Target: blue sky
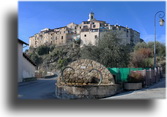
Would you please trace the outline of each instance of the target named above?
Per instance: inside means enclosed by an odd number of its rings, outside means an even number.
[[[88,19],[88,15],[92,10],[95,14],[95,18],[98,20],[102,20],[107,22],[108,23],[112,24],[116,24],[124,26],[127,26],[141,33],[141,38],[145,40],[146,42],[150,41],[154,41],[154,16],[157,11],[165,11],[165,2],[120,2],[112,2],[114,1],[108,2],[60,2],[56,1],[58,2],[19,2],[18,7],[18,38],[28,43],[29,41],[29,37],[34,35],[36,33],[40,32],[41,29],[48,28],[55,28],[64,26],[72,22],[79,24],[83,21],[85,21]],[[159,41],[163,43],[165,43],[165,32],[166,26],[162,26],[162,27],[158,25],[159,19],[157,15],[156,21],[157,27],[156,26],[157,32],[157,41]]]

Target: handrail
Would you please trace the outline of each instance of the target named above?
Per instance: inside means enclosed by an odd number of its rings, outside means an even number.
[[[70,67],[68,67],[68,66],[64,68],[61,72],[61,74],[63,82],[65,82],[64,77],[64,70],[68,68],[73,69],[71,70],[75,71],[74,68]]]
[[[103,77],[101,71],[100,71],[96,69],[92,69],[88,72],[90,72],[94,70],[100,73],[100,80],[98,84],[99,85],[100,85],[103,79]]]
[[[93,70],[97,71],[100,75],[100,80],[98,84],[99,85],[100,85],[103,79],[103,77],[101,71],[100,71],[96,69],[92,69],[88,72],[92,72]],[[61,71],[62,81],[65,82],[64,75],[64,70],[68,68],[73,69],[71,70],[75,71],[74,68],[70,67],[66,67]]]

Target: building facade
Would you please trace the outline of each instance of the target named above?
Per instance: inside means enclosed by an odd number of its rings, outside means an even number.
[[[35,77],[36,65],[27,55],[23,53],[23,58],[22,63],[23,61],[22,66],[23,64],[22,69],[22,77],[23,79],[28,78]]]
[[[22,82],[24,78],[34,77],[35,76],[35,72],[36,66],[24,53],[23,55],[23,44],[25,45],[29,45],[23,41],[19,39],[18,40],[18,82]]]
[[[58,46],[61,45],[65,45],[73,42],[73,40],[78,39],[82,40],[81,41],[81,47],[89,44],[95,45],[98,39],[102,37],[102,36],[105,32],[110,30],[111,31],[117,32],[119,34],[118,37],[119,38],[122,40],[122,44],[128,44],[132,43],[136,44],[136,43],[140,42],[140,33],[130,28],[121,26],[119,25],[110,25],[110,24],[105,22],[105,21],[96,20],[94,16],[94,13],[91,12],[89,15],[89,19],[86,21],[84,21],[80,24],[71,23],[66,26],[58,28],[52,29],[46,28],[40,31],[40,32],[29,38],[29,46],[35,48],[41,45],[48,44],[53,44]]]

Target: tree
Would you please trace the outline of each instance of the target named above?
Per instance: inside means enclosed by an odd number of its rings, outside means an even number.
[[[50,50],[49,46],[43,45],[41,46],[39,46],[36,50],[36,51],[38,54],[39,55],[49,54],[49,50]]]
[[[131,67],[152,67],[153,65],[153,54],[150,48],[140,48],[131,53],[130,66]]]
[[[41,64],[42,62],[42,58],[37,55],[38,54],[33,53],[30,55],[30,59],[37,65]]]
[[[154,42],[143,43],[142,41],[142,43],[138,43],[134,48],[134,52],[131,53],[131,58],[130,62],[131,60],[130,65],[132,67],[153,67],[154,50]],[[162,66],[164,65],[163,62],[165,59],[165,47],[166,49],[165,45],[157,41],[156,44],[156,52],[157,66]]]
[[[166,53],[165,55],[166,51],[166,49],[165,45],[157,41],[156,44],[156,52],[157,56],[164,57],[165,57]],[[154,42],[148,42],[148,44],[147,44],[149,48],[151,48],[152,51],[154,51]]]
[[[129,62],[129,49],[127,49],[126,45],[121,44],[121,39],[118,38],[118,34],[113,32],[107,32],[100,38],[99,38],[96,46],[90,45],[87,46],[82,49],[81,53],[81,57],[84,58],[91,59],[96,61],[106,66],[107,67],[127,67],[127,66]]]
[[[147,43],[144,42],[136,44],[136,47],[135,45],[134,50],[137,50],[141,48],[150,48],[153,53],[154,51],[154,42],[149,42]],[[165,47],[166,49],[165,45],[157,41],[156,44],[156,52],[157,56],[164,57],[165,57]]]
[[[147,43],[143,42],[139,43],[137,43],[134,48],[134,50],[137,50],[141,48],[148,48],[148,47]]]

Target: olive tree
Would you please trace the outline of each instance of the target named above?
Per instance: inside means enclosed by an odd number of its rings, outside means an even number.
[[[81,52],[81,57],[84,58],[91,59],[96,61],[99,62],[107,67],[127,67],[127,66],[129,62],[129,49],[127,49],[126,45],[122,44],[122,40],[118,38],[118,34],[113,32],[107,32],[100,38],[99,38],[97,43],[96,46],[90,45],[83,47],[82,51]]]

